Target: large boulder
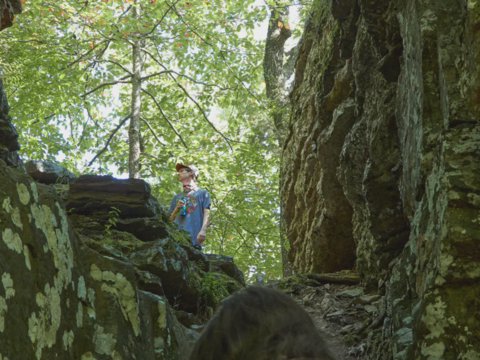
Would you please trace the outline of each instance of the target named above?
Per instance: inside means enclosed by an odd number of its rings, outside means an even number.
[[[74,174],[65,168],[55,163],[50,161],[45,161],[31,160],[26,162],[25,163],[25,168],[28,174],[35,180],[41,183],[48,184],[57,184],[59,183],[64,184],[72,182],[76,177]]]
[[[148,209],[152,202],[148,184],[142,181],[119,180],[108,177],[82,176],[72,184],[67,203],[72,223],[79,235],[81,241],[90,248],[103,255],[132,265],[135,269],[140,288],[166,297],[176,310],[197,317],[197,322],[205,318],[220,302],[225,297],[244,286],[243,274],[236,266],[231,257],[203,253],[192,247],[187,233],[179,230],[168,221],[166,214],[159,211],[160,216],[148,217],[138,217],[141,213],[137,209]],[[192,316],[188,315],[188,322],[192,322]],[[108,188],[109,194],[101,193]],[[115,207],[118,211],[107,210]],[[152,213],[144,212],[147,216]]]
[[[149,241],[142,240],[130,232],[104,228],[106,223],[100,218],[93,219],[85,216],[71,215],[71,219],[74,227],[79,234],[81,242],[103,256],[127,263],[134,267],[140,289],[151,292],[160,296],[165,296],[175,309],[197,316],[197,322],[204,320],[204,315],[210,314],[208,308],[216,308],[223,298],[244,286],[243,275],[234,263],[232,258],[210,254],[204,254],[192,247],[187,236],[183,233],[170,228],[157,218],[158,227],[168,232],[166,236]]]
[[[70,186],[67,208],[71,214],[75,214],[108,216],[108,213],[114,209],[118,209],[118,218],[137,218],[161,216],[161,210],[157,200],[152,196],[150,185],[144,181],[139,179],[116,179],[110,176],[82,175],[74,182]]]
[[[168,230],[165,222],[160,221],[156,218],[129,218],[125,219],[118,219],[114,227],[118,230],[128,232],[133,234],[139,239],[143,241],[151,241],[164,238],[168,235]]]
[[[213,254],[206,254],[205,256],[208,262],[209,266],[209,271],[212,272],[224,273],[226,275],[234,279],[239,283],[244,285],[245,283],[243,274],[234,263],[233,257],[223,255]]]
[[[2,278],[0,285],[0,352],[2,358],[15,359],[20,357],[26,359],[158,359],[186,359],[197,334],[179,322],[177,315],[187,325],[202,323],[220,300],[242,286],[234,279],[222,273],[205,271],[211,268],[202,253],[187,253],[188,237],[163,223],[164,219],[156,218],[159,234],[148,241],[137,238],[134,233],[118,230],[108,216],[68,214],[54,187],[37,183],[24,173],[0,160],[0,200],[1,212],[0,271]],[[203,258],[199,263],[190,258]],[[132,213],[126,210],[123,215]]]
[[[0,346],[2,358],[47,359],[59,358],[68,359],[105,359],[118,358],[127,359],[135,357],[145,359],[179,359],[181,351],[188,351],[189,331],[179,325],[166,298],[141,289],[136,271],[132,264],[95,251],[75,235],[61,201],[51,187],[35,183],[26,174],[8,166],[0,159],[0,193],[1,215],[0,271],[3,275],[0,287]]]

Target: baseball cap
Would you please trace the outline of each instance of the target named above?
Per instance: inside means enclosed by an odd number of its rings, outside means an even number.
[[[199,174],[199,170],[198,169],[195,165],[191,164],[187,165],[181,163],[177,163],[176,166],[176,170],[177,172],[184,168],[189,169],[193,173],[195,178],[198,178]]]

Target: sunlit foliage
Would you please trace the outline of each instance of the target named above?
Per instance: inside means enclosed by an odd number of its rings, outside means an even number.
[[[179,160],[197,164],[201,171],[200,183],[211,191],[214,204],[212,224],[209,230],[207,251],[234,256],[237,264],[254,280],[256,273],[266,273],[268,277],[280,276],[278,220],[278,149],[264,96],[262,66],[264,43],[253,38],[255,31],[268,16],[264,4],[253,0],[131,1],[110,0],[84,1],[75,0],[57,1],[30,0],[26,3],[24,13],[17,19],[16,26],[0,33],[0,61],[11,107],[11,115],[20,135],[24,158],[57,160],[76,173],[126,173],[128,164],[128,142],[126,120],[130,112],[131,45],[134,37],[141,37],[144,66],[142,73],[142,164],[141,173],[143,178],[152,183],[155,193],[166,207],[179,186],[173,175],[174,165]],[[131,6],[140,6],[140,20],[132,21]]]

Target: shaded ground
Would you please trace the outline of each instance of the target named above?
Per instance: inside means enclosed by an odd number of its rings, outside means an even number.
[[[377,358],[366,355],[374,353],[379,344],[384,316],[383,296],[373,293],[365,293],[363,287],[359,286],[357,276],[350,272],[332,274],[316,274],[295,276],[270,285],[283,291],[293,297],[312,317],[316,325],[324,334],[338,360],[363,360]]]

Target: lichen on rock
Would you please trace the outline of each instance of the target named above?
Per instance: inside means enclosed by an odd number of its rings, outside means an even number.
[[[50,348],[56,343],[57,333],[60,328],[62,315],[61,296],[60,294],[62,290],[46,284],[43,293],[37,293],[35,297],[39,311],[31,314],[28,320],[28,334],[30,339],[34,346],[36,359],[42,359],[42,351],[46,348]]]
[[[379,341],[386,359],[453,359],[473,356],[480,347],[480,333],[479,302],[472,299],[480,297],[480,260],[478,245],[480,238],[478,194],[480,190],[480,71],[478,67],[480,43],[478,35],[480,7],[477,1],[413,1],[326,2],[317,0],[306,26],[297,61],[295,84],[292,94],[290,130],[283,148],[281,193],[286,235],[290,243],[293,267],[298,272],[356,269],[367,287],[385,293],[387,310],[382,332],[385,339]],[[351,255],[350,262],[334,263]]]
[[[136,292],[131,283],[127,280],[123,274],[119,273],[114,273],[110,271],[102,271],[94,264],[92,264],[90,270],[90,275],[94,280],[102,282],[101,289],[106,292],[114,296],[121,306],[122,313],[126,321],[129,321],[136,336],[140,335],[140,322],[138,312],[138,308]]]
[[[186,356],[195,337],[194,333],[177,320],[174,306],[191,311],[181,318],[188,325],[205,321],[206,307],[200,296],[201,277],[209,270],[208,260],[187,243],[178,243],[175,239],[183,239],[184,235],[176,232],[160,217],[130,219],[127,214],[149,214],[157,211],[155,203],[143,205],[138,194],[144,194],[149,187],[137,182],[130,184],[136,189],[134,205],[127,200],[121,206],[126,216],[109,233],[109,237],[105,238],[105,224],[109,215],[67,213],[62,201],[52,185],[37,184],[20,169],[14,168],[0,160],[0,224],[0,250],[2,277],[0,287],[0,347],[4,358],[15,359],[17,348],[25,349],[24,357],[30,359],[74,358],[83,359],[175,359]],[[119,191],[128,190],[129,182],[122,181]],[[228,265],[229,273],[238,275],[233,263]],[[15,327],[15,332],[6,330]]]

